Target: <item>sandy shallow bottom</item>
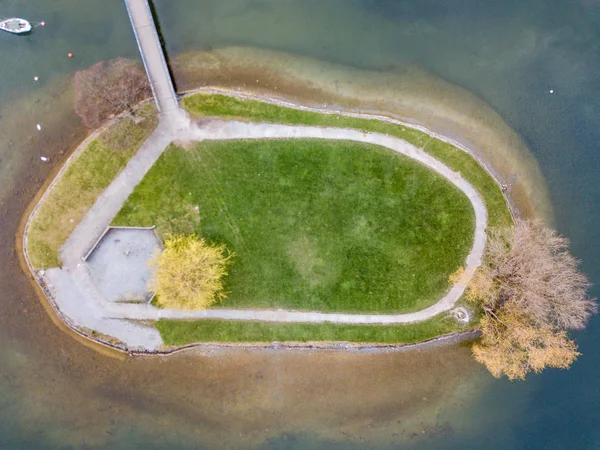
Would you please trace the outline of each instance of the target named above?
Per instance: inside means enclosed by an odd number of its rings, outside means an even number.
[[[52,322],[19,264],[15,240],[19,221],[38,189],[86,134],[72,111],[69,79],[36,94],[46,109],[54,105],[52,118],[43,137],[27,130],[18,145],[20,158],[7,156],[11,166],[0,165],[3,188],[0,206],[0,252],[6,265],[0,275],[0,360],[0,424],[14,436],[61,446],[114,446],[121,442],[218,448],[239,448],[288,442],[307,436],[313,440],[375,446],[442,438],[457,432],[467,432],[456,412],[471,407],[492,380],[472,359],[467,346],[452,346],[400,353],[368,354],[321,352],[313,354],[263,353],[241,350],[185,352],[165,359],[139,358],[114,359],[98,354],[59,330]],[[387,110],[402,118],[410,118],[440,133],[465,137],[485,155],[503,177],[517,176],[512,195],[523,212],[552,216],[537,163],[528,155],[520,140],[493,111],[471,95],[415,69],[397,73],[362,72],[300,58],[248,49],[230,49],[213,52],[184,55],[173,63],[180,88],[192,88],[205,84],[245,88],[315,104],[329,103],[356,109]],[[0,136],[17,136],[13,130],[28,117],[25,106],[36,99],[23,99],[23,109],[2,112]],[[50,164],[39,164],[40,153],[51,158]],[[360,101],[353,100],[351,94],[360,95]]]
[[[101,446],[116,442],[130,429],[158,441],[169,442],[164,430],[182,438],[180,442],[202,442],[209,448],[243,448],[261,444],[268,440],[300,435],[327,442],[368,442],[373,445],[430,438],[453,432],[453,423],[438,416],[440,409],[457,402],[466,406],[481,387],[468,381],[481,372],[471,358],[468,348],[452,347],[443,351],[431,350],[392,354],[357,355],[337,352],[312,354],[274,353],[266,354],[233,350],[209,353],[191,352],[161,360],[151,359],[116,361],[85,352],[49,352],[59,360],[40,374],[38,364],[20,352],[3,353],[3,358],[11,358],[13,370],[6,375],[10,385],[21,400],[17,413],[27,421],[20,424],[24,433],[42,429],[54,431],[43,436],[45,440],[70,445],[85,441],[90,446]],[[452,393],[465,383],[470,384],[469,390],[458,397]],[[29,374],[24,379],[18,372]],[[52,371],[52,378],[44,379]]]

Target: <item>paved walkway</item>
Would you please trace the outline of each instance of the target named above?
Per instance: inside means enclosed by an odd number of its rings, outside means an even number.
[[[102,194],[68,239],[61,251],[62,267],[46,271],[45,278],[62,313],[79,326],[94,329],[102,333],[116,337],[132,348],[156,349],[162,342],[157,330],[139,325],[133,321],[167,318],[180,319],[228,319],[288,322],[330,322],[352,324],[389,324],[421,321],[452,308],[480,263],[485,244],[487,219],[483,201],[473,187],[458,174],[428,154],[406,142],[390,136],[349,129],[260,124],[216,120],[199,124],[181,118],[177,120],[163,121],[125,168]],[[349,314],[272,310],[213,309],[201,311],[185,311],[156,308],[150,305],[136,304],[116,304],[105,299],[94,283],[83,257],[92,247],[134,189],[171,141],[183,141],[245,139],[249,138],[315,138],[358,141],[386,147],[421,162],[452,182],[468,197],[475,211],[476,226],[473,246],[465,264],[465,275],[443,298],[430,307],[416,313],[391,315],[369,314]]]

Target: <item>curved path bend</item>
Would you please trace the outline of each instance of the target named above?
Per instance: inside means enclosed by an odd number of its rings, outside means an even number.
[[[390,324],[422,321],[454,307],[481,261],[486,241],[487,214],[484,202],[474,188],[460,175],[422,150],[398,138],[378,133],[369,133],[352,129],[299,126],[214,120],[196,124],[180,116],[181,120],[163,121],[125,168],[102,194],[68,239],[61,251],[62,268],[48,269],[44,275],[44,280],[64,318],[77,326],[91,329],[117,338],[131,348],[156,349],[163,343],[156,329],[141,326],[134,321],[168,319],[222,319],[288,322],[329,322],[349,324]],[[146,304],[122,304],[110,302],[103,297],[93,281],[83,258],[109,225],[135,187],[170,143],[174,141],[189,141],[270,138],[310,138],[357,141],[386,147],[420,162],[449,180],[469,198],[475,213],[475,231],[473,245],[466,261],[464,275],[437,303],[421,311],[405,314],[349,314],[257,309],[211,309],[200,311],[185,311],[170,309],[160,309]]]

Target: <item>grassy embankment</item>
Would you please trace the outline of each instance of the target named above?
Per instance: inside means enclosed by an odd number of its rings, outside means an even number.
[[[52,189],[32,220],[28,236],[28,251],[34,268],[56,267],[60,265],[59,254],[60,248],[100,194],[117,175],[156,127],[158,123],[155,106],[146,104],[140,110],[137,117],[142,120],[137,124],[130,118],[123,118],[108,128],[97,138],[92,141],[71,163],[59,181]]]
[[[156,325],[166,345],[180,346],[196,342],[230,342],[234,343],[251,342],[259,343],[280,342],[357,342],[385,344],[420,342],[437,336],[467,329],[470,326],[459,325],[455,320],[444,315],[439,315],[431,319],[418,323],[399,325],[350,325],[326,323],[311,324],[303,323],[276,323],[253,321],[239,321],[209,320],[193,321],[159,320]]]
[[[497,184],[486,170],[469,154],[451,145],[417,130],[376,120],[362,119],[322,114],[282,107],[254,100],[241,100],[230,96],[210,94],[198,94],[184,98],[183,104],[193,117],[217,116],[241,120],[323,126],[339,126],[389,134],[403,139],[423,149],[453,169],[460,172],[478,191],[484,200],[488,211],[489,226],[506,226],[513,222],[506,202]],[[167,345],[182,345],[193,342],[253,342],[323,340],[330,341],[409,343],[428,339],[438,335],[460,330],[465,327],[443,314],[419,323],[394,326],[345,325],[323,324],[276,324],[259,322],[209,321],[175,321],[161,320],[156,324]]]

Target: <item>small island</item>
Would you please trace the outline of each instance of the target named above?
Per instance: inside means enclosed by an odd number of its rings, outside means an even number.
[[[138,27],[153,20],[146,1],[126,1],[150,83],[138,65],[122,59],[96,65],[76,75],[76,111],[95,132],[74,152],[38,203],[25,226],[24,249],[28,265],[60,319],[80,335],[131,353],[169,353],[188,346],[241,345],[259,347],[336,348],[387,348],[483,333],[473,353],[495,375],[516,379],[545,367],[568,367],[578,354],[564,330],[582,328],[596,305],[587,296],[588,279],[577,271],[577,262],[567,253],[567,242],[538,223],[516,219],[502,191],[506,188],[466,147],[426,129],[385,116],[300,105],[247,92],[205,87],[177,98],[154,27]],[[536,354],[520,341],[531,332]],[[555,287],[562,286],[563,304],[554,303]],[[530,291],[544,300],[535,306]],[[551,278],[557,270],[567,277]],[[145,100],[152,92],[154,105]],[[114,80],[127,80],[114,88]]]
[[[91,281],[109,305],[109,315],[131,321],[120,338],[116,318],[108,321],[111,325],[94,331],[131,350],[162,350],[198,342],[294,343],[339,342],[378,344],[413,343],[472,328],[477,321],[459,300],[465,285],[464,275],[456,277],[470,263],[471,276],[481,258],[488,218],[495,226],[513,221],[496,180],[467,152],[426,133],[390,119],[294,108],[243,96],[205,90],[184,97],[182,104],[199,139],[168,141],[128,196],[122,194],[123,181],[145,148],[156,122],[149,106],[140,105],[132,117],[119,118],[82,146],[50,188],[30,222],[27,251],[35,269],[40,270],[60,310],[60,297],[68,298],[69,289],[58,292],[65,270],[55,269],[73,254],[75,271],[85,266]],[[157,300],[138,286],[138,296],[127,295],[126,285],[139,278],[143,284],[151,279],[147,262],[168,236],[195,234],[234,253],[224,285],[227,298],[208,309],[197,311],[173,311],[156,307]],[[109,200],[114,200],[111,185],[120,192],[124,201],[113,207],[117,212],[95,238],[78,236],[78,223],[94,217],[94,224]],[[122,293],[113,295],[118,274],[123,274]],[[104,166],[114,154],[123,156],[114,168]],[[151,330],[135,322],[156,320]],[[132,140],[130,129],[137,130],[141,137]],[[139,330],[131,342],[126,340],[132,330]],[[131,229],[127,237],[113,233]],[[131,147],[119,144],[125,135]],[[369,143],[381,141],[395,149]],[[93,243],[89,248],[80,246],[83,240]],[[488,214],[486,204],[498,205]],[[72,298],[72,308],[80,301]]]

